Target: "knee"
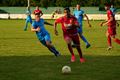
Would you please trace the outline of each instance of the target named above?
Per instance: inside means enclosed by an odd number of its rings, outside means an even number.
[[[50,42],[46,42],[47,47],[51,47],[52,45],[52,43]]]

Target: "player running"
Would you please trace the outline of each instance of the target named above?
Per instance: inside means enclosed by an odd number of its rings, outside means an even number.
[[[81,27],[77,28],[78,30],[79,35],[82,40],[86,43],[86,48],[89,48],[90,46],[90,44],[87,40],[83,35],[82,32],[83,34],[82,25],[83,17],[86,17],[88,25],[89,25],[90,28],[91,26],[90,22],[89,24],[89,19],[87,15],[85,14],[83,10],[80,9],[80,5],[78,4],[76,5],[76,9],[73,13],[73,14],[77,19],[79,23],[79,26]],[[73,47],[75,46],[74,44]]]
[[[111,10],[110,11],[110,6],[112,5],[109,4],[105,4],[105,9],[107,12],[107,19],[108,17],[107,21],[102,22],[100,25],[103,26],[108,25],[108,28],[106,33],[108,45],[107,51],[108,50],[112,49],[112,44],[111,39],[114,39],[112,40],[118,44],[120,44],[120,40],[117,38],[115,38],[116,34],[116,22],[115,17]]]
[[[50,35],[46,29],[45,30],[44,24],[47,24],[53,26],[52,24],[45,22],[42,18],[41,19],[39,14],[35,14],[35,20],[32,24],[31,32],[32,30],[32,32],[36,32],[36,34],[40,42],[46,47],[53,53],[54,53],[55,56],[59,56],[60,54],[52,44],[51,40]]]
[[[26,22],[24,29],[24,31],[26,31],[28,26],[28,23],[32,24],[32,21],[30,8],[28,5],[27,9],[26,14],[27,15]]]
[[[85,60],[82,55],[82,51],[81,51],[79,38],[77,30],[77,27],[79,27],[78,21],[77,20],[74,16],[70,14],[70,9],[69,8],[65,8],[64,11],[64,16],[57,19],[56,20],[54,24],[54,30],[56,35],[58,35],[57,26],[58,23],[61,23],[63,32],[64,39],[66,42],[69,50],[71,54],[71,62],[74,62],[75,61],[75,57],[72,46],[71,47],[71,42],[73,42],[76,46],[77,44],[76,48],[78,52],[80,57],[80,61],[81,63],[86,61]]]

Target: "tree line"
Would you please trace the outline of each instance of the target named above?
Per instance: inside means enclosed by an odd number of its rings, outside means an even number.
[[[90,6],[96,6],[94,7],[98,6],[96,7],[103,5],[105,4],[103,3],[109,2],[113,3],[115,7],[116,6],[118,8],[120,8],[120,4],[119,6],[120,2],[120,0],[30,0],[30,5],[33,6],[48,7],[69,7],[69,6],[73,7],[77,4],[79,4],[84,7],[87,6],[87,7]],[[10,6],[15,7],[23,7],[27,6],[27,0],[0,0],[0,6],[5,6],[12,7]]]

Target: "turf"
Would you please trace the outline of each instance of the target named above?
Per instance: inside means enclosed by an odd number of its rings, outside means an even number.
[[[87,27],[85,20],[84,23],[84,28],[83,26],[84,31],[83,33],[87,39],[88,39],[91,44],[91,47],[87,49],[85,48],[85,44],[81,39],[81,46],[83,53],[83,54],[87,61],[86,62],[82,64],[79,62],[79,58],[76,50],[74,50],[75,52],[76,58],[76,62],[71,64],[70,59],[70,54],[65,43],[63,39],[62,33],[60,25],[58,26],[59,36],[55,36],[54,33],[53,27],[49,26],[46,26],[46,28],[49,32],[51,34],[52,42],[61,53],[61,57],[56,57],[50,52],[44,46],[40,44],[36,37],[35,33],[31,32],[29,26],[27,31],[23,31],[25,22],[24,20],[0,20],[0,80],[115,80],[113,79],[119,80],[120,78],[119,73],[120,75],[120,46],[113,42],[113,49],[109,51],[106,50],[107,46],[105,34],[107,27],[100,27],[99,24],[102,21],[91,21],[92,27],[92,28]],[[67,65],[71,67],[72,71],[72,73],[68,75],[65,75],[61,74],[61,70],[64,65]],[[117,33],[118,31],[117,37],[119,37],[120,39],[120,27],[117,27]],[[52,19],[47,21],[53,23]]]

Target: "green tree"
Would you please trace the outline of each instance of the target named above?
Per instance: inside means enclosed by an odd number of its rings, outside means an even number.
[[[71,6],[71,1],[73,0],[56,0],[56,6],[64,7],[68,7]]]

